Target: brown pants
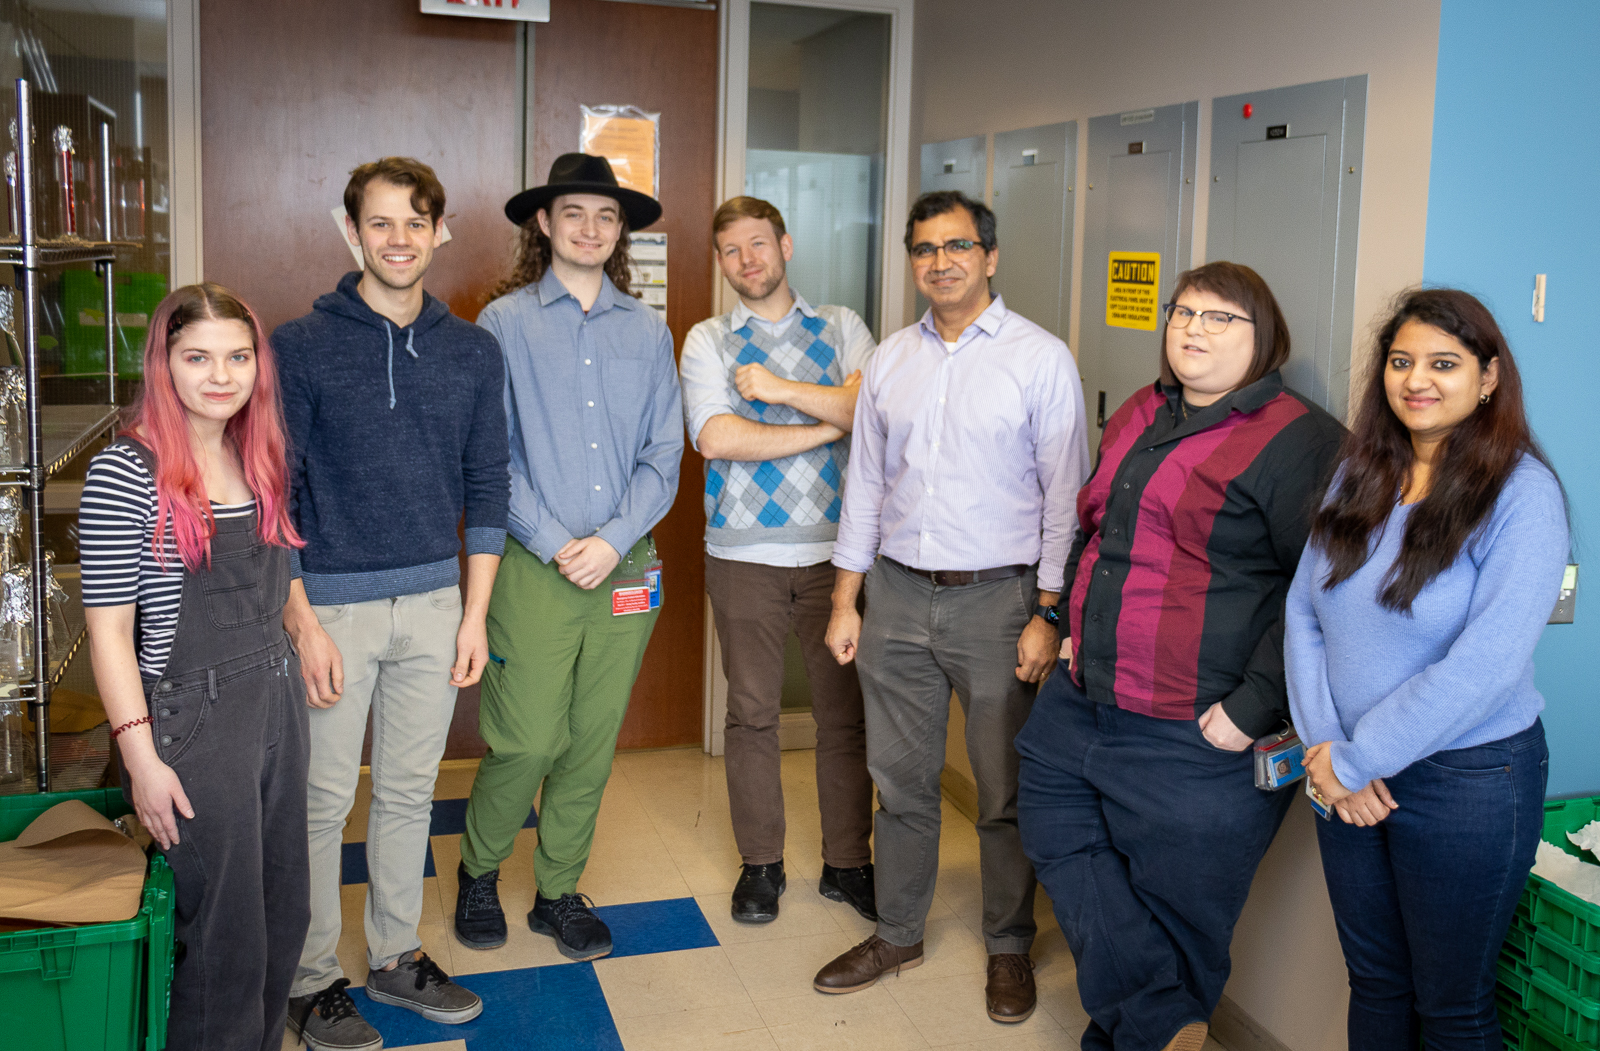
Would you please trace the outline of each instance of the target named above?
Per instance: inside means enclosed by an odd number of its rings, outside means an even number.
[[[745,864],[769,864],[782,860],[786,830],[780,767],[779,725],[786,641],[791,625],[800,641],[813,696],[813,715],[817,725],[816,772],[825,864],[841,868],[861,867],[870,861],[872,785],[866,764],[863,700],[854,665],[840,666],[826,650],[825,634],[831,608],[834,568],[829,562],[793,569],[706,557],[706,580],[721,646],[723,669],[728,680],[725,757],[732,825]]]

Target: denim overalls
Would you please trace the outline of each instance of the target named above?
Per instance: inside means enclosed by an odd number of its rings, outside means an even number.
[[[165,853],[176,882],[176,939],[186,947],[173,976],[168,1047],[170,1051],[277,1051],[282,1042],[289,991],[309,922],[308,844],[306,819],[308,736],[305,692],[281,617],[290,581],[288,548],[261,542],[256,511],[246,517],[216,520],[209,568],[185,569],[175,639],[161,677],[143,681],[158,756],[178,774],[196,817],[177,816],[180,841]],[[150,450],[128,440],[153,477],[157,469]]]

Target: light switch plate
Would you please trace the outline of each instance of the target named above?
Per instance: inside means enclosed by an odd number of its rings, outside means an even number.
[[[1573,563],[1566,567],[1557,603],[1548,623],[1553,624],[1569,624],[1574,622],[1578,572],[1578,564]]]

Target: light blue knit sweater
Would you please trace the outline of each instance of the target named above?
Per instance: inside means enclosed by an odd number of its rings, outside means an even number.
[[[1289,698],[1296,729],[1308,745],[1331,740],[1334,771],[1346,788],[1358,791],[1372,779],[1390,776],[1437,751],[1477,746],[1504,738],[1531,725],[1545,705],[1534,685],[1532,654],[1554,606],[1569,553],[1569,538],[1562,494],[1554,476],[1532,457],[1524,457],[1508,480],[1490,516],[1452,566],[1420,591],[1409,616],[1378,605],[1383,579],[1397,556],[1411,506],[1396,506],[1377,539],[1372,555],[1356,574],[1330,591],[1321,588],[1329,569],[1324,553],[1307,544],[1287,598],[1285,653]]]

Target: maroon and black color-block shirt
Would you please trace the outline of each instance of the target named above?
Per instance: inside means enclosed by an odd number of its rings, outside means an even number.
[[[1283,603],[1308,535],[1314,501],[1330,470],[1345,429],[1331,415],[1284,385],[1275,372],[1202,408],[1180,413],[1180,390],[1157,383],[1129,398],[1106,424],[1095,471],[1078,496],[1079,527],[1066,572],[1074,676],[1092,700],[1163,719],[1194,720],[1218,700],[1238,729],[1254,738],[1274,731],[1289,718],[1283,660]]]

